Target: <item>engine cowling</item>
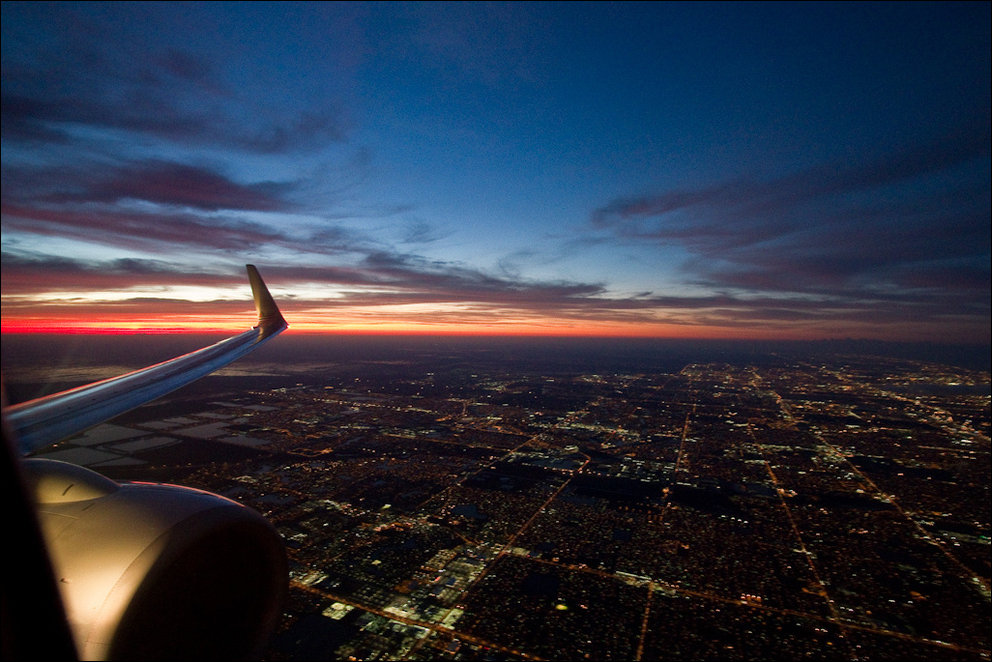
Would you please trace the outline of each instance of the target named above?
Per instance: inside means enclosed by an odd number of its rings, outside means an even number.
[[[273,526],[252,509],[215,494],[179,486],[143,483],[118,483],[85,468],[54,460],[28,459],[22,465],[37,504],[38,516],[79,657],[87,660],[114,659],[245,658],[258,656],[275,626],[287,589],[287,565],[284,544]]]

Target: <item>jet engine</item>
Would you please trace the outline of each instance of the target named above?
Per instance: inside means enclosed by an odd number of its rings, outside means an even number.
[[[287,563],[284,545],[274,527],[253,510],[224,497],[191,488],[149,483],[119,483],[85,468],[55,460],[27,459],[21,465],[36,502],[39,520],[78,655],[83,660],[121,659],[240,658],[257,657],[275,626],[287,589]]]

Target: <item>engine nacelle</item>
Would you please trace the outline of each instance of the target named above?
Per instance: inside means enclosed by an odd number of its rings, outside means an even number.
[[[252,509],[214,494],[185,487],[142,483],[118,483],[85,468],[52,460],[28,459],[22,465],[37,502],[38,516],[79,657],[88,660],[113,659],[246,658],[258,656],[275,626],[287,591],[287,564],[284,544],[273,526]]]

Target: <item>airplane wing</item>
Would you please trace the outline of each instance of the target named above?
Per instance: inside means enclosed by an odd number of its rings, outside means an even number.
[[[121,376],[3,408],[3,448],[0,454],[0,489],[10,519],[0,600],[3,613],[0,642],[3,659],[235,659],[257,656],[276,624],[287,587],[287,559],[282,539],[272,524],[244,505],[204,491],[179,486],[144,483],[118,483],[88,469],[55,460],[21,457],[179,388],[244,356],[288,327],[254,265],[246,265],[259,320],[254,328],[203,349]]]
[[[17,441],[19,452],[28,454],[153,400],[194,381],[242,357],[287,328],[288,326],[254,265],[246,265],[258,316],[258,324],[249,330],[210,346],[140,370],[4,408],[4,415]]]

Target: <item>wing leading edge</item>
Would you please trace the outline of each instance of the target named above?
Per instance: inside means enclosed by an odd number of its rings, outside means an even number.
[[[20,453],[28,454],[146,403],[194,381],[242,357],[287,328],[287,324],[254,265],[246,265],[258,317],[257,325],[249,330],[205,348],[129,373],[5,408],[4,415],[14,434]]]

